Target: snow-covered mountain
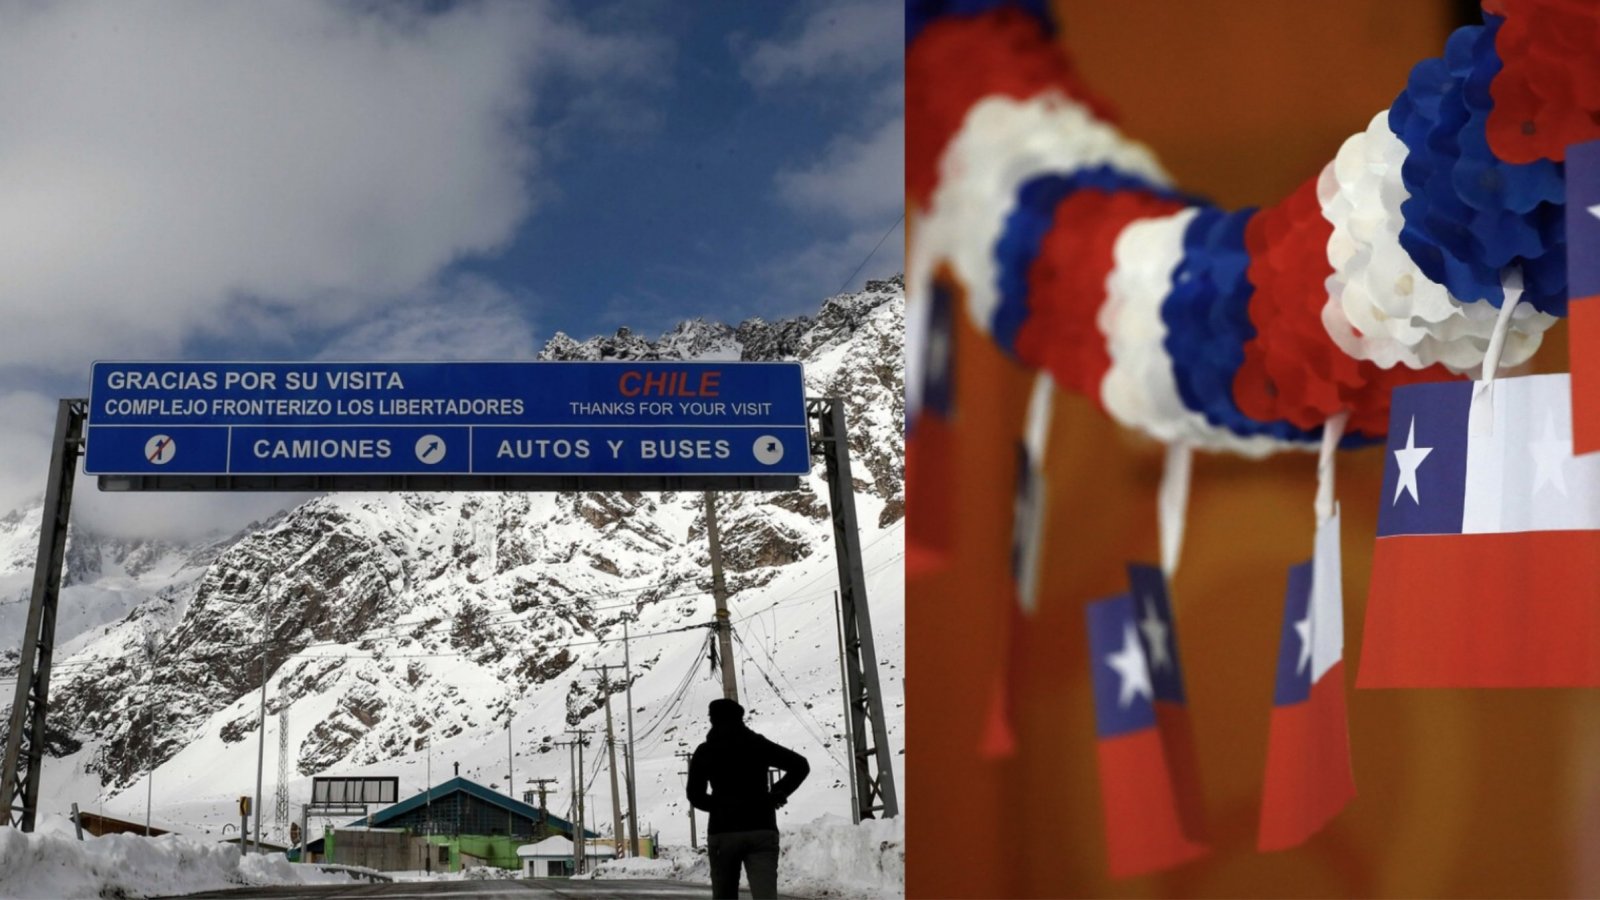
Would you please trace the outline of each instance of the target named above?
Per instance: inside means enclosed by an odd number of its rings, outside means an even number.
[[[688,840],[679,755],[703,739],[705,705],[721,692],[706,655],[712,606],[701,493],[339,494],[320,496],[233,537],[195,545],[105,539],[79,529],[70,540],[51,708],[52,757],[44,761],[44,811],[79,806],[142,819],[152,765],[155,819],[198,834],[236,820],[236,797],[254,792],[260,684],[266,664],[267,701],[264,823],[271,820],[278,761],[280,711],[287,708],[289,791],[296,820],[314,774],[398,775],[403,796],[460,773],[498,789],[507,786],[508,749],[518,796],[537,778],[555,778],[549,806],[564,817],[570,785],[567,729],[604,733],[604,697],[595,665],[624,663],[623,624],[629,622],[640,825],[674,844]],[[809,394],[846,397],[868,585],[890,740],[897,763],[903,759],[903,287],[898,277],[827,301],[816,317],[730,326],[692,320],[651,341],[627,331],[581,342],[557,333],[540,356],[551,359],[801,359]],[[849,810],[833,599],[837,581],[821,461],[796,492],[723,494],[717,500],[736,638],[735,663],[751,726],[810,758],[814,774],[783,813],[791,822]],[[36,547],[38,507],[0,518],[0,667],[14,672]],[[608,828],[611,802],[600,742],[586,754],[590,818]],[[621,673],[613,669],[613,706],[621,735],[627,716]]]

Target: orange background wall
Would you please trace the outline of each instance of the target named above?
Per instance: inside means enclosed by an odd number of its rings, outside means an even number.
[[[1324,831],[1298,850],[1264,855],[1254,849],[1286,569],[1311,555],[1314,460],[1308,453],[1255,462],[1197,456],[1184,555],[1173,588],[1180,643],[1213,837],[1212,856],[1164,874],[1115,882],[1106,877],[1083,603],[1125,589],[1124,561],[1156,559],[1155,492],[1161,449],[1121,430],[1080,397],[1059,396],[1047,463],[1048,509],[1040,606],[1026,631],[1017,757],[997,764],[977,756],[989,691],[1004,661],[1014,437],[1019,433],[1031,379],[962,322],[953,472],[935,499],[911,472],[910,516],[950,503],[956,564],[934,577],[912,577],[909,604],[908,896],[916,897],[1107,896],[1600,896],[1600,693],[1579,691],[1353,691],[1349,695],[1357,800]],[[1446,2],[1227,0],[1185,2],[1058,2],[1064,36],[1087,81],[1119,108],[1123,130],[1151,144],[1182,186],[1233,205],[1273,203],[1331,159],[1340,142],[1393,100],[1414,61],[1440,53],[1456,10]],[[1374,448],[1340,455],[1348,674],[1351,688],[1358,662],[1384,451]],[[1566,368],[1561,328],[1537,359],[1542,371]]]

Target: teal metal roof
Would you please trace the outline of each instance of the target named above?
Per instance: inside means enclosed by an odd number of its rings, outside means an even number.
[[[436,801],[458,792],[467,794],[485,802],[537,822],[540,816],[540,810],[463,777],[457,776],[434,787],[383,809],[374,814],[351,822],[349,826],[383,827],[385,823],[424,806],[432,800]],[[546,820],[551,827],[569,834],[573,832],[573,824],[547,811]],[[586,837],[599,837],[598,833],[585,829]]]

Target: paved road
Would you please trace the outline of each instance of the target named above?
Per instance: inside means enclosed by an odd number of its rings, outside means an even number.
[[[349,885],[309,885],[270,887],[252,887],[184,895],[185,900],[209,898],[335,898],[342,900],[361,898],[464,898],[486,897],[569,898],[576,900],[628,900],[632,898],[693,898],[709,900],[710,886],[663,880],[604,880],[532,879],[528,880],[428,881]]]

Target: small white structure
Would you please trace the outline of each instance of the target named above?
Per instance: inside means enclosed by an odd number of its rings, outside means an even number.
[[[523,875],[530,877],[568,877],[574,873],[574,843],[565,836],[555,835],[534,843],[519,846],[516,852],[522,863]]]

